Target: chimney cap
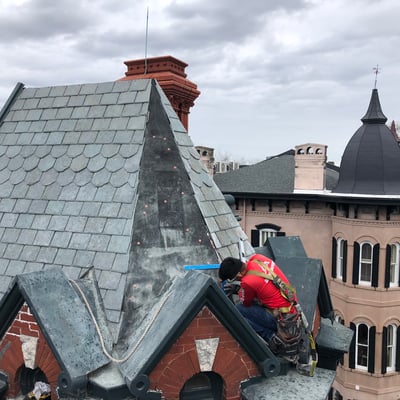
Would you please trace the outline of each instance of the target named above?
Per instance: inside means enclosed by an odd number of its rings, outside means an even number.
[[[146,73],[172,72],[175,74],[186,78],[185,68],[189,65],[188,64],[170,55],[163,56],[148,58],[129,60],[124,62],[128,69],[125,75],[127,76],[138,75],[142,75]],[[144,69],[147,67],[147,70]]]

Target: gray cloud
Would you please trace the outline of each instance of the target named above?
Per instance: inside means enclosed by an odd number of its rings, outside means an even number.
[[[114,80],[125,75],[124,60],[144,57],[146,12],[149,7],[148,56],[156,56],[170,54],[188,63],[188,78],[197,83],[201,93],[191,114],[190,133],[195,143],[217,148],[217,153],[231,154],[235,158],[253,160],[284,151],[299,144],[311,141],[327,144],[329,157],[338,163],[345,145],[359,124],[368,104],[370,92],[374,82],[373,67],[378,63],[382,69],[378,79],[381,101],[388,119],[399,119],[398,84],[400,80],[398,44],[400,32],[396,26],[400,16],[400,3],[396,0],[270,0],[266,1],[252,0],[140,0],[122,3],[115,0],[57,0],[4,0],[0,6],[0,104],[4,102],[18,80],[29,86],[37,86]]]
[[[7,13],[0,13],[0,35],[3,41],[26,41],[30,42],[38,40],[47,40],[50,38],[62,35],[74,35],[79,34],[83,27],[93,26],[95,22],[88,13],[89,4],[85,1],[77,2],[70,0],[55,1],[49,0],[35,0],[27,3],[20,6],[10,7]]]

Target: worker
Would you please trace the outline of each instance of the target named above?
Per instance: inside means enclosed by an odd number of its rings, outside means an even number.
[[[237,309],[255,331],[268,343],[277,330],[277,318],[280,313],[297,313],[296,307],[283,296],[281,291],[273,282],[270,277],[268,280],[264,275],[268,275],[272,273],[285,283],[289,284],[288,280],[284,274],[273,260],[260,254],[255,254],[246,262],[233,257],[227,257],[221,262],[219,270],[219,278],[224,284],[225,294],[230,295],[235,290],[232,281],[239,281],[238,293],[239,301],[236,305]]]

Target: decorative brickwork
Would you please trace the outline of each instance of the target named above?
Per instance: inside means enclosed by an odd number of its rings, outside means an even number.
[[[35,348],[31,350],[30,354],[34,354],[33,365],[29,364],[29,369],[33,366],[40,369],[45,375],[52,388],[52,400],[57,398],[55,390],[58,384],[57,380],[60,373],[61,369],[35,319],[26,304],[24,305],[11,325],[0,344],[0,370],[7,374],[9,381],[9,389],[6,396],[15,397],[20,391],[19,372],[28,362],[26,352],[24,360],[23,344],[30,338],[36,338],[32,342]]]
[[[217,319],[207,307],[203,308],[165,355],[150,375],[151,389],[161,391],[166,400],[179,400],[179,394],[186,381],[201,371],[195,341],[203,339],[218,338],[219,341],[213,364],[212,371],[220,375],[224,381],[224,400],[240,400],[240,382],[252,377],[261,375],[257,366],[226,329]]]
[[[188,116],[190,112],[190,108],[194,106],[195,99],[201,94],[197,89],[197,85],[186,78],[185,68],[187,67],[187,64],[171,56],[164,56],[151,58],[126,61],[125,64],[128,68],[124,78],[120,80],[147,79],[153,78],[156,79],[168,98],[171,104],[186,130],[188,130]]]

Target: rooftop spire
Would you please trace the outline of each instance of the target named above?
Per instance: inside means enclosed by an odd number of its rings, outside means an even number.
[[[375,76],[374,89],[376,89],[377,85],[377,77],[379,72],[380,72],[379,66],[377,63],[376,67],[373,68],[373,69]]]
[[[367,112],[361,120],[364,124],[385,124],[387,120],[386,116],[383,114],[380,103],[378,93],[378,91],[375,87],[372,91],[371,99],[369,105]]]

